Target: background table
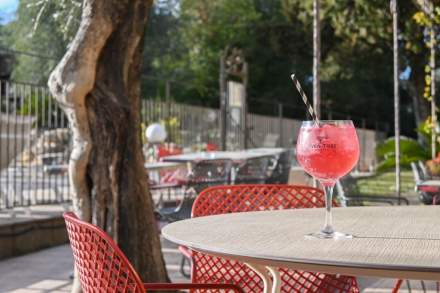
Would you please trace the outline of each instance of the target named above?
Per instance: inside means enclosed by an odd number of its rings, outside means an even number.
[[[163,228],[162,235],[170,241],[213,255],[244,262],[257,271],[265,283],[265,292],[279,292],[280,280],[276,267],[283,267],[311,271],[358,276],[369,276],[408,279],[440,280],[440,206],[406,206],[404,207],[364,207],[334,208],[335,227],[339,231],[353,234],[356,238],[347,240],[317,239],[305,240],[304,235],[308,233],[318,231],[321,227],[324,215],[324,209],[306,209],[260,212],[239,213],[195,218],[174,223]],[[273,285],[265,267],[273,274]]]
[[[286,150],[285,149],[279,148],[260,148],[258,149],[253,149],[238,151],[224,151],[202,152],[192,153],[170,156],[164,157],[162,161],[171,162],[188,162],[206,160],[213,160],[228,159],[234,161],[239,161],[262,157],[273,156],[279,155],[279,154]]]
[[[179,168],[184,168],[184,166],[187,170],[188,168],[185,163],[181,162],[153,162],[151,163],[145,163],[144,166],[147,171],[149,174],[149,178],[152,183],[154,183],[151,187],[156,190],[161,189],[167,189],[178,186],[179,185],[174,183],[170,184],[160,184],[161,179],[160,172],[170,170],[171,173],[173,171],[171,170],[176,170]]]
[[[183,163],[175,162],[153,162],[151,163],[145,163],[144,166],[148,171],[155,171],[163,169],[166,169],[175,168],[183,165]]]
[[[182,162],[154,162],[150,163],[145,163],[144,166],[148,173],[149,172],[150,179],[156,180],[158,183],[160,180],[159,171],[169,169],[175,169],[179,167],[185,167],[186,165]]]

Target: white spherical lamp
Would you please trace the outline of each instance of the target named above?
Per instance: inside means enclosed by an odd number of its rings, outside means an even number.
[[[148,142],[151,143],[163,143],[165,140],[167,136],[166,130],[165,129],[162,125],[158,123],[154,123],[154,124],[149,125],[146,130],[146,137]]]

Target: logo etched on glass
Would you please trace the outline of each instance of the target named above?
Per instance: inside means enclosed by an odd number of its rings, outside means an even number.
[[[327,139],[328,141],[328,136],[325,135],[325,134],[321,134],[316,137],[319,142],[320,143],[311,144],[311,148],[314,149],[334,149],[336,148],[336,144],[334,143],[326,143]]]

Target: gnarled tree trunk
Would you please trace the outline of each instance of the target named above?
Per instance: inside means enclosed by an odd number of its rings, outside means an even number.
[[[143,37],[152,0],[84,0],[82,22],[75,38],[66,54],[51,75],[49,81],[50,90],[65,112],[72,128],[74,143],[69,165],[70,180],[73,190],[75,212],[83,219],[94,223],[101,227],[114,238],[146,282],[164,282],[168,280],[153,212],[153,203],[149,192],[141,145],[140,116],[140,69],[143,47]]]

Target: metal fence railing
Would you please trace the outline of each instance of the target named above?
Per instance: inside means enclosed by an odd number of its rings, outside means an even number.
[[[71,147],[71,137],[66,117],[51,96],[47,87],[6,81],[0,81],[0,210],[21,206],[40,204],[64,203],[70,201],[70,190],[67,171],[67,165]],[[143,99],[141,107],[141,119],[143,131],[151,123],[163,123],[168,133],[167,142],[173,143],[187,151],[203,150],[208,144],[221,147],[220,122],[221,114],[219,109],[175,103],[175,102],[150,99]],[[233,121],[233,117],[229,117],[228,128],[226,137],[228,149],[242,149],[246,130],[248,139],[247,147],[251,148],[262,147],[282,147],[293,148],[303,116],[297,120],[274,115],[247,114],[247,130]],[[379,138],[379,132],[357,128],[362,151],[358,169],[367,169],[375,164],[374,146]]]
[[[194,150],[203,149],[203,144],[210,143],[218,146],[222,146],[219,126],[221,114],[220,110],[206,107],[181,104],[156,100],[142,100],[142,122],[145,126],[154,122],[159,122],[166,126],[168,134],[168,142],[172,142],[183,148]],[[243,148],[246,130],[248,139],[247,148],[270,147],[276,147],[291,148],[295,145],[302,119],[292,119],[280,117],[249,113],[247,117],[247,129],[241,124],[234,122],[234,117],[228,116],[226,136],[226,146],[230,150]],[[384,133],[376,130],[364,129],[357,123],[357,130],[360,143],[361,153],[358,169],[365,170],[375,165],[375,149],[376,143],[384,138]]]
[[[41,204],[61,203],[70,200],[69,184],[66,165],[70,147],[69,132],[66,117],[50,96],[47,88],[28,84],[0,81],[0,173],[0,209]]]
[[[141,121],[145,127],[152,123],[160,123],[164,125],[168,133],[167,142],[172,142],[184,148],[196,149],[201,148],[200,144],[210,143],[220,145],[220,133],[218,128],[220,115],[219,110],[205,107],[167,102],[152,99],[150,100],[142,100]]]

